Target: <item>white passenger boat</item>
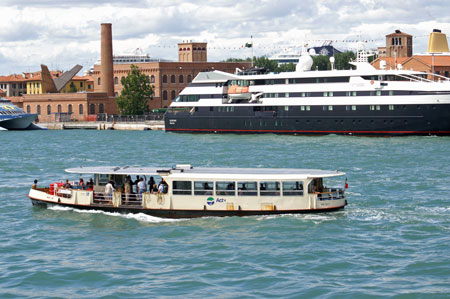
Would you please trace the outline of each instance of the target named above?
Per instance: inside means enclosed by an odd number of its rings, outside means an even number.
[[[158,217],[173,218],[188,218],[208,216],[237,216],[326,212],[341,209],[347,204],[344,188],[343,172],[305,169],[265,168],[214,168],[192,167],[189,163],[170,168],[101,167],[83,167],[66,169],[67,173],[93,175],[93,186],[89,191],[74,184],[70,187],[65,188],[62,182],[52,184],[45,188],[32,188],[28,195],[33,205],[47,207],[60,206],[86,210],[100,210],[108,212],[129,213],[142,213]],[[124,190],[130,190],[128,185],[130,176],[138,176],[148,181],[150,177],[166,182],[166,187],[154,192],[145,191],[140,193],[124,192]],[[108,182],[115,182],[115,191],[110,194],[105,194],[105,187]]]

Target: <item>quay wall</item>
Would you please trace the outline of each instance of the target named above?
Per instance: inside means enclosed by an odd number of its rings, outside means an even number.
[[[82,129],[105,130],[164,130],[164,121],[160,120],[153,120],[155,121],[137,122],[122,122],[118,123],[104,122],[53,122],[39,123],[38,125],[44,128],[51,130],[59,130]]]

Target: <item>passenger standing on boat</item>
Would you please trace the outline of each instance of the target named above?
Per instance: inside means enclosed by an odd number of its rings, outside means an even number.
[[[113,188],[113,183],[112,181],[108,181],[108,182],[105,187],[105,199],[107,199],[111,201],[112,201],[112,195],[115,190],[114,186]]]
[[[159,182],[158,191],[160,193],[167,193],[168,191],[168,185],[166,181],[165,181],[163,177],[160,183]]]
[[[125,183],[124,187],[125,197],[125,202],[128,203],[129,201],[130,194],[132,191],[132,183],[131,178],[132,177],[128,176]]]
[[[141,178],[137,185],[139,195],[139,199],[142,199],[142,195],[145,191],[146,193],[146,184],[143,178]]]
[[[37,189],[37,185],[38,181],[36,178],[34,181],[34,184],[32,185],[32,189]]]
[[[138,184],[140,181],[141,180],[139,174],[136,178],[136,179],[133,184],[134,185],[136,185],[136,194],[137,194],[139,193]]]
[[[72,188],[72,185],[70,184],[68,179],[66,179],[66,183],[62,186],[65,188]]]
[[[81,190],[84,190],[86,186],[85,185],[83,178],[80,178],[79,182],[79,186]]]
[[[156,183],[152,175],[149,180],[148,185],[150,190],[150,192],[154,184],[156,184]]]

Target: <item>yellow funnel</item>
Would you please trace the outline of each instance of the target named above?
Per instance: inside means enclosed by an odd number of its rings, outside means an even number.
[[[432,53],[436,53],[449,52],[449,49],[447,41],[446,35],[439,30],[434,29],[429,38],[428,48],[427,52]]]

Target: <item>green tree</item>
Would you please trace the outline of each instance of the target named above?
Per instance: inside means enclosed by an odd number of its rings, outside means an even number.
[[[350,61],[355,59],[356,57],[355,53],[350,51],[349,52],[339,53],[338,53],[334,55],[335,59],[335,69],[342,70],[346,70],[351,69],[355,66],[350,65],[349,63]]]
[[[316,56],[312,56],[313,62],[312,70],[329,70],[331,69],[331,65],[329,59],[329,57],[324,55],[320,55]]]
[[[148,102],[149,99],[153,99],[154,88],[150,81],[149,77],[142,73],[137,66],[131,64],[131,70],[128,74],[128,76],[121,79],[121,83],[123,87],[122,91],[120,96],[116,98],[116,102],[118,107],[119,113],[122,115],[141,115],[149,111]]]
[[[282,64],[277,67],[277,72],[292,72],[296,70],[296,64],[292,63]]]
[[[256,67],[260,67],[265,68],[272,72],[276,72],[278,67],[278,63],[276,61],[270,60],[266,57],[262,56],[260,57],[254,57],[254,64]]]

